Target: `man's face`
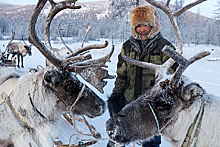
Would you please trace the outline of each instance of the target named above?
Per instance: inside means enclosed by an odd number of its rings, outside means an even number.
[[[148,35],[151,30],[151,26],[142,25],[138,25],[135,29],[136,32],[140,35],[142,40],[144,40],[148,39]]]

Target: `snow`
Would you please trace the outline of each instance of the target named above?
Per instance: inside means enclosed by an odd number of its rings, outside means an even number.
[[[212,46],[200,45],[196,46],[191,44],[189,45],[184,45],[183,51],[186,58],[189,58],[200,52],[206,50],[211,52],[210,56],[196,62],[187,68],[187,70],[183,73],[186,75],[192,80],[199,83],[207,92],[219,96],[220,98],[220,67],[219,69],[220,63],[220,47]],[[99,141],[95,144],[90,147],[105,147],[108,141],[107,139],[108,137],[106,133],[104,127],[105,127],[105,123],[109,118],[109,114],[107,110],[103,115],[93,119],[86,117],[87,121],[96,128],[96,129],[101,135],[103,139]],[[26,56],[24,59],[24,64],[25,68],[20,70],[22,74],[26,74],[29,68],[37,68],[37,64],[45,67],[45,59],[39,51],[34,47],[32,47],[32,56]],[[74,143],[76,139],[74,127],[70,126],[66,120],[62,119],[59,125],[60,134],[59,137],[64,143],[69,144],[69,138],[72,134],[71,142]],[[117,60],[117,55],[119,54],[122,44],[123,43],[114,39],[115,51],[112,56],[111,61],[108,66],[109,73],[115,75]],[[108,80],[108,83],[104,89],[104,94],[100,94],[96,89],[92,88],[101,97],[105,100],[107,100],[107,96],[110,95],[114,86],[114,79],[112,80]],[[93,50],[92,53],[94,58],[98,58],[108,53],[111,48],[110,44],[106,49],[102,50]],[[78,129],[83,132],[89,134],[89,130],[83,123],[77,122]],[[81,42],[76,42],[74,43],[69,43],[68,45],[71,49],[76,50],[81,46]],[[83,45],[86,46],[92,44],[103,44],[105,40],[100,38],[100,41],[93,41],[87,42]],[[64,47],[60,41],[55,41],[57,42],[52,42],[52,46],[56,48]],[[162,142],[161,147],[169,147],[169,143],[165,141],[162,136]],[[94,139],[93,137],[83,136],[85,135],[79,135],[79,140],[88,139]],[[0,41],[1,48],[4,43],[5,47],[9,41],[9,40],[4,41]],[[128,147],[132,147],[134,145],[129,143]],[[1,51],[5,51],[2,47]],[[79,77],[82,81],[84,80]],[[112,40],[107,40],[110,42]]]

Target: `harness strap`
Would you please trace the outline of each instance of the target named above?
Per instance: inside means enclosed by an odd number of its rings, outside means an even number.
[[[30,95],[30,93],[28,94],[29,96],[30,102],[33,108],[40,116],[46,120],[48,119],[34,106],[32,99]]]
[[[28,124],[24,117],[18,113],[17,113],[15,109],[11,103],[11,101],[9,97],[10,94],[14,88],[19,78],[11,78],[9,79],[2,84],[0,86],[1,92],[0,90],[0,95],[1,99],[0,100],[0,104],[3,104],[1,103],[6,102],[9,107],[12,111],[15,116],[25,125],[29,128],[31,128]]]
[[[195,119],[193,123],[190,127],[187,134],[185,139],[181,147],[194,147],[197,141],[201,128],[202,119],[203,117],[204,109],[206,102],[204,99],[201,104],[200,110]],[[180,110],[179,110],[177,114],[172,117],[165,125],[165,126],[160,129],[158,120],[156,115],[151,105],[150,104],[149,102],[148,104],[151,110],[153,115],[156,122],[157,128],[157,132],[158,130],[157,134],[159,134],[171,121],[179,114]]]
[[[4,102],[6,102],[9,107],[12,111],[15,116],[25,125],[29,128],[31,128],[28,124],[25,118],[24,117],[23,118],[21,114],[20,116],[19,112],[18,114],[15,109],[11,103],[11,101],[9,97],[6,93],[2,91],[3,92],[0,92],[1,101],[0,105],[1,104]]]
[[[160,129],[158,120],[156,115],[151,105],[150,104],[149,102],[148,104],[153,114],[154,118],[156,122],[158,132],[159,134]]]
[[[205,108],[206,101],[203,100],[201,105],[200,110],[196,117],[194,121],[191,125],[186,136],[184,141],[181,147],[194,147],[198,139],[198,137],[200,133],[202,121],[204,110],[204,106]]]

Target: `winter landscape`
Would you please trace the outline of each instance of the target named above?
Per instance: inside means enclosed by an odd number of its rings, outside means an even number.
[[[196,62],[187,68],[187,69],[183,74],[187,76],[192,80],[199,83],[207,92],[215,95],[220,97],[220,67],[219,69],[220,63],[220,47],[215,46],[211,45],[207,46],[208,45],[199,45],[195,46],[194,44],[184,45],[183,53],[186,58],[190,58],[195,54],[201,51],[210,51],[211,55],[201,60]],[[98,141],[97,143],[90,147],[105,147],[108,141],[108,137],[106,133],[104,127],[105,127],[105,123],[109,118],[109,114],[107,110],[103,115],[94,119],[87,118],[88,122],[94,126],[101,135],[103,140]],[[39,51],[34,47],[32,47],[32,56],[26,56],[24,59],[24,68],[18,69],[19,71],[24,72],[23,74],[28,74],[28,68],[37,68],[37,65],[41,65],[45,68],[45,59]],[[56,128],[60,130],[60,135],[59,137],[62,142],[68,144],[70,136],[73,135],[71,139],[72,143],[76,141],[74,128],[65,120],[63,119],[58,128]],[[115,46],[115,50],[111,58],[111,62],[108,65],[108,70],[110,75],[115,75],[117,60],[117,56],[119,53],[121,48],[122,42],[115,40],[114,44]],[[99,93],[98,91],[93,88],[104,100],[107,100],[107,96],[112,93],[111,92],[114,86],[114,80],[108,80],[108,84],[104,87],[104,94]],[[106,54],[107,54],[111,47],[111,43],[107,48],[100,50],[92,50],[91,52],[94,58],[97,58]],[[89,133],[88,128],[84,124],[77,122],[78,126],[78,129],[85,133]],[[76,43],[71,43],[67,44],[71,49],[75,50],[79,48],[82,42],[78,42]],[[102,44],[106,39],[100,39],[100,41],[90,41],[85,43],[85,45],[96,44]],[[64,45],[59,41],[53,41],[52,44],[53,47],[60,48]],[[85,135],[79,135],[79,140],[83,140],[94,139],[93,137],[83,136]],[[169,145],[166,141],[162,139],[161,147],[169,147]],[[0,41],[0,46],[6,45],[9,40]],[[70,40],[74,38],[64,38],[67,40]],[[133,147],[133,143],[128,146]],[[107,40],[110,42],[112,40]]]
[[[66,10],[60,13],[55,17],[50,29],[51,41],[52,47],[61,49],[63,45],[58,36],[57,27],[57,22],[61,21],[62,23],[61,27],[63,39],[74,52],[80,48],[84,35],[84,31],[74,26],[85,26],[88,24],[95,24],[84,44],[86,46],[93,44],[103,44],[106,39],[109,43],[107,48],[99,50],[91,50],[90,52],[93,58],[99,58],[109,53],[113,45],[116,47],[111,57],[111,62],[107,63],[108,67],[107,68],[109,75],[116,75],[117,57],[120,52],[123,42],[130,37],[129,12],[133,9],[135,2],[131,0],[127,3],[127,1],[121,1],[113,0],[113,2],[109,1],[86,3],[82,3],[83,8],[78,11]],[[178,23],[180,29],[183,37],[183,56],[187,59],[202,51],[209,51],[211,54],[189,66],[183,74],[188,77],[193,81],[198,83],[204,88],[206,92],[217,96],[220,98],[220,48],[220,39],[215,36],[219,35],[218,23],[216,23],[215,19],[204,16],[201,16],[198,9],[197,14],[191,12],[187,12],[179,18]],[[11,30],[16,31],[14,42],[18,42],[21,41],[21,36],[24,35],[25,41],[29,44],[27,39],[28,35],[28,23],[30,18],[24,16],[31,13],[35,5],[25,6],[8,5],[0,2],[0,48],[1,52],[5,52],[5,47],[11,39]],[[76,121],[76,127],[74,127],[67,122],[63,117],[56,128],[59,130],[58,141],[61,141],[65,144],[77,144],[81,141],[84,142],[96,140],[98,142],[90,147],[104,147],[107,145],[109,138],[105,130],[105,122],[110,118],[108,109],[103,115],[92,119],[87,117],[86,118],[89,123],[96,128],[97,132],[101,134],[101,139],[97,140],[93,137],[88,135],[84,135],[77,133],[76,129],[85,134],[90,134],[89,130],[84,123]],[[20,75],[32,74],[28,72],[30,68],[37,68],[39,64],[44,68],[46,65],[46,58],[32,45],[32,56],[28,56],[24,57],[24,68],[16,68]],[[161,31],[168,40],[175,44],[177,41],[172,27],[163,12],[159,12],[161,16],[162,27],[163,26]],[[78,78],[92,89],[105,101],[107,101],[108,97],[113,91],[115,79],[107,79],[107,84],[104,88],[104,94],[101,93],[77,74]],[[50,7],[47,5],[44,9],[39,17],[40,21],[38,23],[38,37],[43,41],[44,33],[43,29],[45,21],[41,21],[47,15]],[[162,142],[161,147],[170,147],[169,143],[162,137]],[[179,0],[177,4],[173,7],[179,8],[183,7],[183,1]],[[135,144],[130,143],[128,147],[140,146],[137,143]],[[147,1],[140,1],[143,5]],[[19,27],[15,24],[20,23]],[[203,130],[201,130],[201,135],[203,134]]]

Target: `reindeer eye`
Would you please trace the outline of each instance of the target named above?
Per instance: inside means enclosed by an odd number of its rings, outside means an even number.
[[[172,106],[168,103],[164,102],[160,102],[157,107],[157,109],[159,109],[161,111],[169,110]]]
[[[66,90],[70,91],[74,90],[74,85],[72,84],[70,84],[66,86]]]

